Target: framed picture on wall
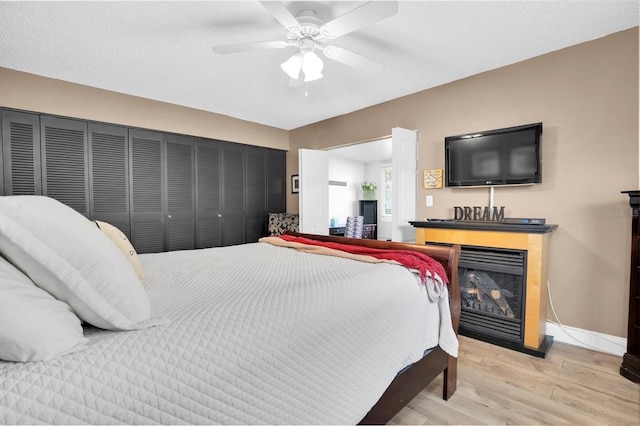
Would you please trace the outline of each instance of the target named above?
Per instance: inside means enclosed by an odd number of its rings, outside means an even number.
[[[442,188],[443,179],[442,181],[443,173],[443,169],[433,169],[429,170],[424,170],[424,189],[438,189]]]
[[[292,193],[299,193],[299,175],[292,175],[291,178],[291,189]]]

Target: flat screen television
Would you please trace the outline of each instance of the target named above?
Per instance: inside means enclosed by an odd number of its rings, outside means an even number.
[[[542,182],[541,155],[542,123],[535,123],[526,125],[447,137],[445,139],[445,181],[447,187],[488,186],[533,184]]]

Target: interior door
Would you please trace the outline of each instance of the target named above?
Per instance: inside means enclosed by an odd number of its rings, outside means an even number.
[[[115,226],[131,239],[130,224],[129,173],[128,129],[124,127],[90,122],[88,126],[89,148],[89,178],[91,192],[90,201],[90,218],[107,222]]]
[[[415,241],[415,230],[409,221],[415,221],[417,192],[416,187],[417,141],[417,131],[400,128],[392,128],[392,168],[393,172],[392,195],[392,207],[393,211],[391,229],[391,241],[410,242]]]
[[[299,149],[299,188],[300,186],[299,198],[300,232],[317,234],[322,235],[328,235],[329,229],[328,184],[328,153],[323,151],[304,149]]]
[[[138,129],[131,129],[129,133],[130,168],[131,172],[130,180],[131,238],[132,243],[138,253],[152,253],[165,251],[165,217],[164,213],[165,195],[163,173],[164,154],[162,149],[163,139],[162,133]]]
[[[222,165],[222,240],[223,246],[243,244],[246,242],[245,223],[245,146],[241,144],[226,142],[221,143]]]
[[[197,248],[222,247],[222,216],[221,185],[222,158],[220,142],[215,140],[196,138],[196,170],[197,242]]]
[[[264,236],[268,214],[267,207],[267,183],[268,164],[267,151],[265,148],[248,146],[245,153],[245,206],[246,223],[245,228],[247,242],[257,242],[260,237]]]
[[[1,149],[4,188],[0,188],[0,195],[42,195],[41,153],[40,138],[40,119],[38,115],[13,111],[2,110],[2,145]]]
[[[269,149],[268,154],[267,183],[267,213],[275,213],[286,212],[286,151]],[[265,236],[267,230],[265,227]]]
[[[41,155],[42,160],[43,194],[66,204],[85,216],[89,218],[89,191],[87,123],[83,121],[46,116],[42,116],[40,122],[41,127],[40,131],[42,148]]]
[[[196,247],[195,234],[195,149],[193,137],[170,134],[166,134],[165,139],[165,186],[166,190],[165,227],[165,243],[167,251],[192,249]]]

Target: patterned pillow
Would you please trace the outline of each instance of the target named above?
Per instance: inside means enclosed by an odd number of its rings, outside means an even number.
[[[345,237],[358,238],[362,238],[364,220],[364,216],[358,216],[354,217],[348,217],[346,223]]]
[[[282,234],[288,231],[299,232],[299,214],[279,213],[269,213],[268,233],[272,236],[277,236]]]
[[[141,263],[134,248],[124,233],[114,226],[108,223],[102,221],[94,220],[99,229],[113,242],[129,261],[133,267],[141,282],[144,284],[145,280],[145,274]]]

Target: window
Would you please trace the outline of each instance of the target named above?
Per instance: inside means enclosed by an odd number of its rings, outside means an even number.
[[[392,216],[392,167],[385,167],[382,169],[383,173],[383,207],[382,216]]]

